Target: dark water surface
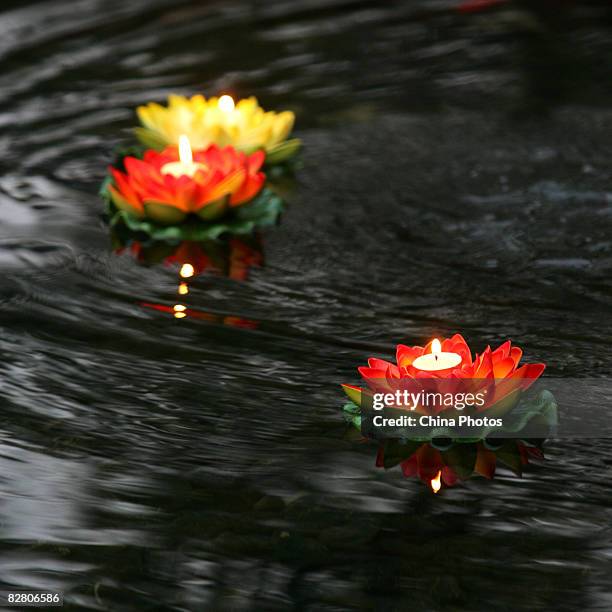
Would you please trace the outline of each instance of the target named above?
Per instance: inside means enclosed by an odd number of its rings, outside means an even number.
[[[53,2],[4,2],[0,14],[0,203],[1,329],[0,581],[9,587],[63,590],[69,610],[516,610],[608,610],[612,608],[612,441],[549,442],[546,462],[530,466],[521,480],[502,470],[492,483],[478,478],[434,496],[419,482],[374,466],[375,448],[346,437],[339,382],[357,382],[355,368],[370,355],[389,355],[397,341],[412,344],[460,330],[476,350],[510,337],[523,346],[529,361],[546,360],[551,375],[608,376],[612,359],[612,121],[611,97],[612,19],[604,3],[543,12],[510,8],[474,15],[458,15],[451,0],[399,2],[302,0],[209,2],[62,0]],[[140,265],[130,253],[115,254],[96,193],[113,150],[134,123],[133,106],[174,92],[256,94],[267,108],[294,108],[305,147],[302,170],[282,185],[290,205],[279,226],[262,237],[265,265],[252,267],[245,282],[206,272],[194,279],[185,303],[199,315],[179,319],[141,304],[172,306],[176,301],[177,267]]]

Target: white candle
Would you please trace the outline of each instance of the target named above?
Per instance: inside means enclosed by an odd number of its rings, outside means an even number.
[[[462,359],[460,355],[456,353],[441,351],[441,344],[438,339],[434,339],[431,346],[432,352],[428,354],[420,356],[413,361],[412,365],[417,369],[425,371],[435,371],[444,370],[456,367],[461,363]]]
[[[169,174],[177,178],[181,176],[187,176],[192,177],[200,170],[204,170],[207,168],[204,164],[193,162],[193,158],[192,151],[188,137],[184,135],[179,136],[179,161],[175,162],[170,162],[164,165],[161,169],[161,174]]]
[[[232,97],[228,95],[222,95],[218,101],[218,105],[219,109],[228,114],[232,113],[235,109],[235,105],[234,101]]]
[[[234,126],[238,123],[240,115],[240,111],[235,107],[235,103],[232,97],[226,94],[220,97],[218,101],[218,108],[224,113],[226,121],[228,126]]]

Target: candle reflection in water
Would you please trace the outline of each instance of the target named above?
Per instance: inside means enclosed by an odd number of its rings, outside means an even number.
[[[435,478],[431,479],[431,487],[434,494],[438,493],[441,487],[441,476],[442,472],[443,471],[439,470]]]
[[[498,465],[502,465],[518,476],[522,475],[523,468],[532,460],[541,460],[545,458],[542,449],[545,440],[498,439],[490,441],[473,442],[461,441],[439,448],[428,442],[410,442],[403,444],[397,440],[388,440],[380,444],[376,461],[377,467],[388,469],[399,465],[405,477],[416,477],[429,487],[434,494],[475,477],[483,477],[489,480],[494,478]]]
[[[232,237],[206,242],[183,241],[178,244],[155,241],[144,242],[134,239],[133,235],[125,235],[115,232],[113,236],[116,245],[115,252],[121,254],[128,252],[141,264],[149,266],[161,263],[173,267],[178,266],[178,283],[176,293],[180,296],[188,296],[191,292],[190,284],[197,276],[207,273],[240,281],[246,280],[251,268],[261,266],[263,262],[262,243],[261,238],[258,234],[244,237]],[[184,303],[177,303],[172,305],[143,302],[141,306],[171,315],[174,319],[197,319],[220,323],[236,327],[257,328],[258,322],[239,317],[222,315],[206,312],[190,307]]]

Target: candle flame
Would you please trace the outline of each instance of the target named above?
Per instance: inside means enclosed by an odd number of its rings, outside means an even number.
[[[193,161],[192,149],[190,144],[189,139],[186,135],[181,135],[179,138],[179,143],[178,145],[180,162],[184,164],[191,164]]]
[[[186,264],[183,264],[180,270],[179,274],[181,278],[189,278],[193,276],[195,272],[193,265],[189,263],[184,263]]]
[[[431,488],[434,494],[438,493],[441,488],[441,470],[439,470],[435,478],[431,479]]]
[[[441,349],[442,349],[440,341],[437,339],[432,340],[431,349],[432,354],[437,354],[441,353]]]
[[[219,109],[226,113],[230,113],[234,110],[235,106],[234,100],[231,96],[227,95],[222,95],[218,101],[218,105]]]

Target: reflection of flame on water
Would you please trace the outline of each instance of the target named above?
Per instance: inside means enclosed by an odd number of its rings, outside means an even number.
[[[171,314],[176,318],[182,319],[188,316],[189,318],[202,320],[214,323],[220,323],[228,326],[249,329],[257,329],[259,325],[259,321],[228,315],[223,315],[204,312],[196,309],[191,308],[187,309],[186,305],[178,304],[171,306],[141,302],[140,306],[160,312]]]
[[[416,475],[434,494],[474,477],[480,476],[490,480],[494,478],[498,462],[509,468],[516,476],[521,476],[524,467],[534,460],[544,460],[544,454],[541,448],[545,441],[544,439],[533,439],[528,442],[520,439],[509,439],[493,450],[485,446],[483,442],[465,442],[454,446],[453,452],[444,454],[428,442],[424,442],[407,458],[400,463],[403,475],[408,478]],[[394,459],[403,447],[398,441],[386,441],[380,443],[375,466],[383,468],[387,465],[385,456],[388,452]],[[464,470],[467,465],[473,466],[471,471]]]
[[[439,470],[435,478],[431,479],[431,487],[434,494],[438,493],[441,487],[441,470]]]
[[[127,250],[141,263],[147,265],[162,263],[171,266],[177,265],[179,282],[190,282],[195,277],[205,272],[216,274],[238,280],[246,280],[251,268],[262,266],[263,260],[261,237],[256,234],[250,237],[232,238],[225,240],[211,240],[199,242],[191,241],[183,241],[178,245],[156,241],[149,243],[142,243],[129,236],[123,236],[116,230],[113,236],[118,245],[114,253],[120,254]],[[190,292],[188,286],[186,290],[178,290],[179,295],[184,295]]]
[[[194,266],[192,264],[188,263],[184,263],[181,268],[179,274],[181,278],[189,278],[193,276],[195,272]]]
[[[186,310],[186,306],[181,304],[175,304],[173,308],[175,318],[183,318],[187,316],[185,312]]]

